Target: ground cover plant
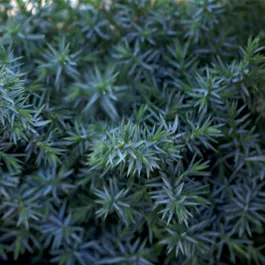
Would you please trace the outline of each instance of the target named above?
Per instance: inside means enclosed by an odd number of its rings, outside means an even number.
[[[0,264],[26,264],[95,265],[106,264],[129,265],[198,265],[265,264],[264,244],[265,204],[264,178],[265,174],[265,52],[265,1],[241,0],[194,0],[190,1],[134,0],[93,1],[39,0],[2,0],[0,6]]]

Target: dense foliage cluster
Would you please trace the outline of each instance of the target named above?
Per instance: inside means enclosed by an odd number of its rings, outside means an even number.
[[[251,0],[193,0],[189,1],[159,0],[115,0],[111,1],[81,0],[76,3],[64,0],[16,0],[16,7],[8,0],[1,0],[0,11],[0,260],[20,260],[28,256],[27,264],[92,265],[108,264],[127,265],[196,265],[265,264],[264,244],[265,212],[265,51],[265,1]]]

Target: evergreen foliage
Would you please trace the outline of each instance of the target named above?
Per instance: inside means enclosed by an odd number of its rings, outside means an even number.
[[[265,214],[265,51],[265,0],[195,0],[185,1],[163,0],[79,0],[76,5],[69,0],[19,0],[13,1],[1,0],[0,8],[0,262],[18,260],[19,264],[95,265],[102,264],[133,265],[194,265],[265,264],[264,244]]]

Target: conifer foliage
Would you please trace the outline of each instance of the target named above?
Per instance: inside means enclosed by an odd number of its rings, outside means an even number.
[[[17,260],[21,264],[94,265],[106,264],[127,265],[194,265],[265,264],[264,244],[265,214],[265,51],[265,2],[257,0],[192,0],[188,1],[146,0],[80,0],[75,3],[69,0],[14,0],[1,0],[0,8],[0,262]]]

